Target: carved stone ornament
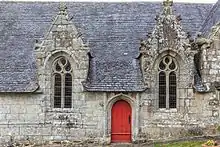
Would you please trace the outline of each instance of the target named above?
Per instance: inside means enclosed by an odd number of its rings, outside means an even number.
[[[78,52],[87,52],[88,50],[88,46],[86,47],[74,24],[71,21],[68,16],[66,4],[61,2],[59,6],[59,11],[57,14],[44,38],[40,41],[36,40],[35,44],[35,48],[37,60],[37,64],[38,68],[42,67],[46,63],[50,56],[54,54],[61,53],[67,53],[74,57],[76,63],[79,62],[79,55],[82,55]]]
[[[147,83],[146,79],[150,79],[150,73],[153,67],[154,62],[158,56],[159,55],[163,52],[166,51],[171,50],[176,53],[186,61],[189,66],[192,65],[193,66],[193,58],[195,54],[197,51],[196,50],[192,50],[192,45],[194,44],[194,40],[191,39],[188,34],[184,32],[180,23],[181,19],[180,15],[177,16],[173,14],[172,5],[173,5],[173,1],[171,0],[167,0],[163,2],[163,10],[161,14],[156,17],[156,24],[152,34],[148,34],[147,39],[142,39],[140,43],[140,51],[142,55],[141,61],[143,74],[145,80],[144,80],[146,85]],[[194,68],[190,66],[189,69]],[[193,73],[192,71],[189,73]]]
[[[213,99],[209,101],[209,105],[214,106],[218,106],[219,104],[219,100],[217,99]]]
[[[213,40],[218,39],[219,39],[220,35],[220,22],[217,23],[217,24],[212,27],[211,32],[207,38],[203,37],[200,31],[199,34],[198,32],[196,39],[196,43],[195,41],[196,45],[197,43],[198,49],[205,49],[210,48],[212,43],[213,43]]]
[[[220,22],[219,22],[214,26],[212,27],[210,36],[208,37],[210,38],[219,37],[220,33]]]
[[[55,48],[58,47],[67,47],[65,48],[70,47],[72,46],[72,42],[73,36],[67,31],[54,31],[53,34],[54,44]]]
[[[202,37],[201,33],[199,33],[197,34],[196,43],[199,49],[204,48],[210,48],[212,41],[213,40]]]

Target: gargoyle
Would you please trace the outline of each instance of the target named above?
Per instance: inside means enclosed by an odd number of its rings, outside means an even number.
[[[195,41],[199,48],[200,48],[204,45],[206,45],[206,48],[210,48],[210,46],[212,42],[212,41],[213,40],[202,37],[201,33],[200,32],[197,36],[196,41]]]

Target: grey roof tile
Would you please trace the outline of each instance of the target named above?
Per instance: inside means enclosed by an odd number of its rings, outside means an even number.
[[[139,53],[139,39],[144,38],[148,32],[152,32],[155,22],[154,18],[161,10],[161,3],[139,2],[141,3],[67,3],[69,15],[73,22],[81,33],[84,41],[89,43],[91,53],[94,57],[91,61],[89,79],[85,85],[89,91],[143,91],[143,86],[139,62],[136,58]],[[36,71],[34,54],[34,40],[43,37],[48,30],[53,18],[58,12],[58,3],[38,2],[1,2],[0,5],[0,92],[30,92],[37,88],[36,80]],[[185,31],[195,33],[198,29],[212,5],[206,4],[175,4],[174,8],[177,14],[182,14],[182,23]]]
[[[220,23],[220,0],[218,0],[215,5],[211,8],[209,13],[208,14],[206,18],[201,26],[200,31],[204,36],[208,36],[210,31],[211,31],[212,26],[216,25],[219,21]]]

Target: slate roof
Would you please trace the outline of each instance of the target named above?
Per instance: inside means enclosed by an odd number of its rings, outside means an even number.
[[[200,31],[203,35],[204,36],[208,36],[210,31],[211,31],[212,26],[213,26],[220,22],[220,0],[218,0],[214,6],[212,8],[208,14],[206,19],[204,21],[200,29]]]
[[[75,25],[82,34],[83,40],[89,44],[93,58],[90,62],[90,72],[89,79],[86,84],[88,91],[144,91],[139,62],[137,58],[139,54],[139,42],[140,38],[144,38],[147,33],[152,31],[155,24],[155,16],[161,12],[161,3],[139,2],[141,3],[67,3],[69,15]],[[52,18],[58,13],[58,3],[38,2],[1,2],[0,5],[0,92],[31,92],[37,89],[37,85],[36,70],[34,54],[34,39],[43,38],[52,22]],[[176,14],[181,14],[183,27],[185,31],[194,34],[198,29],[212,6],[211,4],[187,4],[179,3],[174,5],[174,10],[177,10]]]

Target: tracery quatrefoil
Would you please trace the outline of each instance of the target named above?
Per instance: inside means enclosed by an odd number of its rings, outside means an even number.
[[[63,57],[58,58],[54,63],[53,70],[55,73],[70,73],[72,70],[72,68],[69,61],[65,58]]]

